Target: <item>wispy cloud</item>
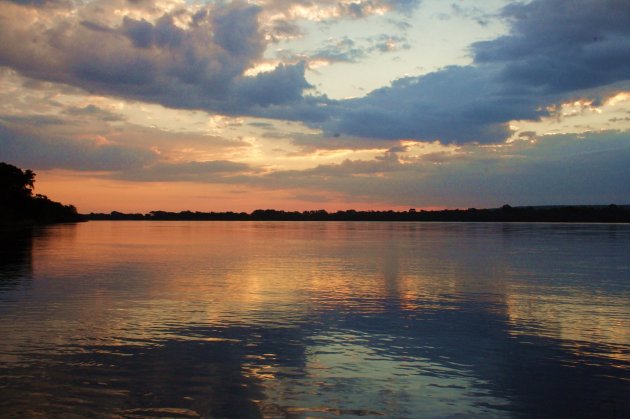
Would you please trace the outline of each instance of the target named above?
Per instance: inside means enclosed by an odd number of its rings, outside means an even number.
[[[64,169],[84,171],[116,171],[127,170],[155,162],[159,159],[158,154],[148,149],[134,145],[128,146],[101,141],[97,138],[89,139],[74,140],[62,137],[48,136],[41,136],[34,133],[21,132],[0,124],[0,148],[2,152],[2,160],[9,161],[25,167],[35,167],[41,169],[63,168]]]
[[[625,168],[630,157],[630,137],[628,133],[605,132],[585,135],[560,135],[540,137],[537,143],[523,142],[493,149],[465,148],[453,153],[440,152],[409,159],[390,151],[371,161],[345,161],[339,164],[321,165],[313,169],[275,172],[249,181],[278,188],[308,190],[324,190],[343,195],[351,199],[366,199],[381,203],[386,202],[391,205],[436,206],[448,207],[501,205],[506,202],[529,205],[557,203],[595,203],[618,202],[620,197],[630,196],[630,176]]]
[[[323,65],[338,63],[356,63],[364,60],[374,53],[390,53],[410,48],[410,45],[405,37],[398,35],[393,35],[381,34],[381,35],[364,38],[360,38],[356,40],[346,36],[334,39],[327,39],[320,48],[310,51],[295,52],[288,50],[280,50],[275,53],[276,58],[284,62],[304,62],[309,67],[313,69]]]

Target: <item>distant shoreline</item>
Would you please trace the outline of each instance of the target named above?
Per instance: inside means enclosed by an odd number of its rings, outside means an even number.
[[[294,211],[285,211],[269,209],[263,210],[256,210],[250,213],[242,212],[201,212],[183,211],[179,212],[153,211],[145,214],[119,212],[82,214],[84,220],[139,221],[346,221],[441,222],[570,222],[617,223],[630,223],[630,205],[613,205],[543,206],[512,207],[508,205],[498,208],[481,209],[471,208],[464,210],[457,209],[428,211],[411,209],[407,211],[361,211],[351,210],[328,212],[324,210]]]

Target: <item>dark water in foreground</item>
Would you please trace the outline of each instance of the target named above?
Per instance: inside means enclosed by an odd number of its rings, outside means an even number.
[[[3,234],[0,258],[0,416],[77,416],[332,417],[566,416],[630,417],[630,225],[251,222],[91,222],[38,229],[28,234]]]

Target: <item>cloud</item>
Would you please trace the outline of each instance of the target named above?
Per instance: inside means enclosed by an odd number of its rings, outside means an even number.
[[[391,140],[375,139],[371,139],[356,137],[350,137],[346,136],[342,137],[327,137],[320,134],[288,133],[286,134],[274,133],[268,133],[267,138],[289,138],[292,144],[300,148],[300,154],[309,154],[319,150],[362,150],[371,149],[375,150],[396,147],[400,145],[400,140],[396,139]]]
[[[329,107],[329,119],[320,125],[329,135],[340,134],[370,138],[438,140],[445,144],[473,142],[486,143],[503,141],[510,133],[507,123],[514,119],[536,119],[545,112],[536,109],[545,104],[538,98],[525,95],[516,95],[506,86],[496,80],[497,69],[469,67],[451,67],[420,77],[410,77],[397,80],[389,87],[378,89],[361,98],[337,102]]]
[[[303,64],[281,65],[271,72],[253,77],[244,76],[245,71],[261,58],[267,44],[258,23],[260,7],[237,2],[208,5],[198,10],[178,8],[159,11],[142,11],[147,18],[136,18],[137,13],[124,9],[132,4],[98,1],[82,7],[68,16],[68,10],[52,11],[14,5],[3,6],[0,12],[3,23],[0,27],[0,64],[17,70],[28,77],[77,86],[91,92],[157,103],[174,108],[195,109],[232,114],[253,114],[253,108],[298,100],[309,86],[304,77]],[[116,20],[114,10],[127,14]]]
[[[114,178],[132,181],[149,182],[158,182],[189,181],[201,183],[207,182],[220,183],[226,182],[226,179],[235,174],[241,174],[245,172],[255,172],[256,170],[247,164],[223,160],[216,160],[200,162],[196,161],[184,162],[159,162],[148,166],[135,168],[117,173]]]
[[[259,56],[264,50],[265,45],[261,36],[260,36],[257,19],[261,8],[249,6],[233,6],[216,9],[212,15],[212,21],[214,25],[213,36],[216,43],[225,51],[229,52],[228,58],[242,58],[247,61],[252,57]]]
[[[403,14],[407,15],[411,14],[414,10],[418,8],[421,2],[418,0],[389,0],[385,3],[389,4],[392,9],[397,11]]]
[[[250,107],[255,114],[257,107],[266,107],[270,105],[283,105],[289,103],[293,103],[300,102],[302,98],[302,92],[312,86],[304,79],[305,64],[301,62],[294,65],[280,65],[273,71],[260,73],[252,77],[245,78],[234,88],[234,95],[229,106],[226,106],[226,110],[238,114],[241,110]]]
[[[490,16],[485,12],[476,6],[468,7],[463,6],[456,3],[451,4],[451,8],[453,15],[471,19],[475,21],[482,26],[486,26],[492,16]]]
[[[229,158],[233,156],[242,156],[253,145],[243,139],[238,124],[242,124],[241,120],[224,117],[210,118],[204,112],[191,112],[165,109],[159,106],[133,103],[97,96],[87,96],[81,92],[67,92],[64,86],[50,83],[37,83],[47,86],[26,86],[23,78],[9,71],[5,71],[4,89],[0,96],[0,124],[26,138],[59,139],[72,143],[83,139],[104,144],[143,148],[159,154],[161,159],[184,160],[207,160]],[[0,160],[4,152],[0,148]]]
[[[287,20],[282,19],[274,20],[270,27],[267,31],[267,36],[271,42],[278,42],[291,39],[298,38],[304,35],[304,31],[296,24]]]
[[[498,39],[473,44],[474,64],[462,67],[448,67],[423,76],[402,78],[361,98],[335,102],[320,110],[319,121],[310,125],[322,128],[327,135],[345,135],[383,139],[404,138],[423,140],[438,140],[444,144],[487,143],[503,142],[510,134],[508,123],[512,120],[535,120],[548,114],[547,106],[582,97],[600,100],[623,87],[630,88],[630,3],[614,0],[602,1],[536,0],[526,4],[513,3],[504,8],[502,14],[511,24],[511,33]]]
[[[367,55],[364,49],[357,46],[355,42],[350,37],[345,36],[339,39],[329,39],[323,47],[307,55],[311,61],[324,61],[329,63],[340,62],[356,62],[362,59]]]
[[[505,66],[501,74],[502,79],[510,83],[545,93],[567,92],[612,84],[630,79],[630,3],[622,0],[536,0],[529,3],[511,3],[503,9],[502,16],[512,25],[510,34],[491,40],[473,44],[472,49],[476,64],[500,64]]]
[[[202,161],[169,161],[178,152],[168,148],[194,147],[201,155],[221,154],[227,150],[248,147],[248,143],[203,135],[179,133],[166,133],[155,129],[125,125],[123,132],[110,131],[100,126],[96,131],[103,131],[103,135],[85,132],[81,123],[75,127],[83,135],[70,134],[81,138],[69,138],[68,131],[72,132],[72,126],[62,118],[49,118],[54,126],[62,128],[60,134],[55,134],[48,121],[33,126],[33,121],[46,120],[46,117],[36,116],[17,118],[4,116],[0,118],[0,160],[39,170],[55,169],[104,172],[101,177],[144,182],[179,181],[208,182],[225,182],[224,178],[237,174],[256,173],[260,170],[247,164],[221,159]],[[87,105],[87,117],[108,122],[101,115],[102,110],[95,112]],[[190,152],[175,157],[189,157]]]
[[[316,64],[323,62],[327,64],[343,62],[352,63],[359,61],[367,56],[366,48],[358,47],[355,41],[346,36],[339,39],[327,39],[323,47],[310,51],[305,51],[297,53],[287,50],[280,50],[276,52],[276,57],[284,61],[290,62],[301,61]]]
[[[50,152],[52,167],[64,169],[74,169],[81,166],[74,158],[62,159],[58,157],[66,152],[64,147],[83,149],[93,147],[97,149],[118,147],[127,151],[119,156],[125,161],[127,152],[139,156],[155,156],[145,162],[157,160],[201,160],[220,159],[233,156],[240,156],[253,146],[241,138],[232,138],[216,135],[209,135],[203,125],[192,127],[187,131],[168,130],[134,124],[119,115],[93,105],[88,105],[83,107],[71,106],[59,109],[59,113],[54,115],[29,114],[21,115],[0,115],[0,124],[12,133],[3,143],[7,150],[0,148],[0,159],[9,154],[15,159],[20,158],[18,153],[24,153],[24,159],[34,161],[29,166],[35,169],[49,167],[45,160],[50,148],[55,148],[57,143],[60,149]],[[94,165],[94,170],[101,170],[100,166],[90,159],[96,155],[91,154],[86,159],[85,166]],[[117,156],[111,155],[106,165],[112,168],[118,167],[112,160]],[[69,156],[82,151],[69,150]],[[28,150],[29,146],[40,150]]]
[[[381,35],[368,39],[373,44],[369,49],[370,52],[374,51],[378,51],[384,53],[397,51],[401,49],[407,49],[411,48],[411,46],[406,38],[402,36],[382,34]]]
[[[392,12],[408,16],[421,5],[421,0],[299,0],[263,0],[258,3],[273,16],[282,15],[283,19],[292,20],[308,20],[322,22],[331,22],[342,19],[361,19],[377,14]]]
[[[339,38],[331,38],[326,40],[323,46],[315,50],[309,51],[295,52],[288,50],[280,50],[275,53],[276,57],[285,62],[294,62],[299,61],[307,63],[310,68],[315,68],[323,64],[344,63],[356,63],[368,58],[373,52],[387,53],[397,51],[401,49],[409,49],[410,45],[405,37],[394,35],[381,34],[377,36],[362,39],[354,40],[346,36]]]
[[[50,128],[50,126],[57,126],[66,124],[66,121],[64,119],[57,116],[47,115],[0,115],[0,121],[5,123],[29,126],[34,128],[37,127]]]
[[[534,143],[524,141],[495,148],[483,148],[467,146],[455,152],[432,154],[406,159],[395,151],[386,152],[374,160],[347,160],[339,164],[327,164],[304,170],[279,171],[248,180],[254,184],[278,189],[313,190],[341,194],[350,200],[364,199],[368,202],[396,205],[458,207],[500,205],[507,202],[518,205],[531,205],[561,203],[591,204],[612,203],[628,204],[627,198],[630,194],[630,175],[626,169],[630,156],[630,133],[610,131],[583,135],[558,135],[541,137]]]
[[[119,171],[142,166],[157,161],[158,156],[155,152],[142,148],[109,143],[93,139],[73,140],[61,137],[46,137],[13,129],[0,123],[0,158],[4,161],[10,162],[19,166],[40,169],[49,169],[58,168],[83,171]]]
[[[343,136],[385,140],[410,139],[454,144],[503,142],[511,133],[508,125],[511,120],[533,120],[549,114],[548,106],[584,95],[598,100],[622,86],[630,87],[630,4],[621,0],[535,0],[528,3],[510,3],[501,13],[511,29],[508,35],[471,45],[473,65],[446,68],[418,77],[403,77],[358,99],[335,100],[313,93],[305,75],[308,62],[295,62],[297,56],[288,57],[273,70],[246,77],[247,71],[263,60],[265,51],[274,38],[268,28],[284,26],[288,33],[298,34],[295,23],[305,19],[319,20],[363,17],[375,13],[395,12],[409,13],[418,5],[417,1],[392,0],[348,1],[271,0],[252,5],[240,2],[223,2],[191,6],[176,2],[151,3],[98,0],[73,10],[62,9],[71,5],[40,9],[34,4],[4,3],[0,11],[0,65],[11,67],[32,78],[76,86],[91,92],[122,97],[182,109],[199,109],[218,114],[243,115],[303,122],[312,128],[320,129],[328,139]],[[404,38],[388,37],[357,46],[351,38],[342,38],[306,54],[307,61],[317,58],[331,62],[357,62],[368,53],[406,46]]]
[[[123,121],[125,118],[121,115],[112,112],[101,108],[92,104],[90,104],[83,107],[70,106],[64,110],[64,114],[73,117],[86,117],[92,119],[96,119],[102,121],[112,122],[119,121]],[[68,123],[70,121],[64,120],[64,123]]]
[[[69,0],[5,0],[19,5],[26,5],[40,7],[54,5],[67,5]]]

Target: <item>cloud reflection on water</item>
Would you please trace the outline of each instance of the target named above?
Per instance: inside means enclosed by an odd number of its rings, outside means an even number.
[[[611,415],[630,411],[624,396],[630,389],[629,289],[626,279],[630,231],[628,227],[540,225],[364,223],[214,223],[92,222],[75,226],[57,226],[32,239],[32,259],[24,259],[30,290],[19,295],[14,287],[0,291],[3,335],[11,337],[0,344],[0,410],[11,413],[34,412],[91,414],[105,411],[127,415],[168,414],[217,416],[372,415],[398,416],[431,415]],[[1,266],[3,278],[15,270]]]

